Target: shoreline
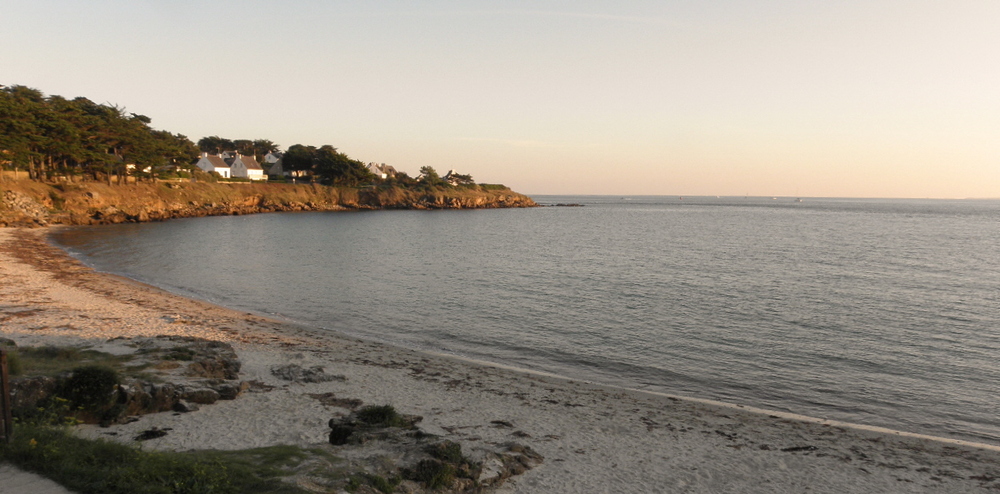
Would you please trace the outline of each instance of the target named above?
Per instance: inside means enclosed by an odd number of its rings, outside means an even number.
[[[285,443],[312,445],[325,442],[326,421],[339,412],[309,397],[310,393],[332,392],[372,404],[393,404],[400,412],[425,416],[421,429],[462,443],[467,448],[517,439],[545,456],[545,463],[502,486],[500,492],[614,492],[618,491],[741,492],[959,492],[1000,487],[1000,447],[800,416],[711,401],[601,385],[451,356],[396,347],[237,311],[182,296],[123,277],[93,271],[45,241],[43,230],[0,229],[0,334],[26,346],[62,341],[102,345],[115,336],[182,334],[231,342],[244,364],[243,379],[274,383],[269,367],[288,362],[324,366],[329,373],[346,375],[346,382],[292,385],[214,405],[180,416],[165,413],[143,416],[139,422],[105,429],[81,427],[81,433],[104,438],[109,431],[129,438],[136,429],[172,427],[171,435],[145,443],[155,449],[235,449]],[[498,420],[512,427],[497,427]]]
[[[425,189],[385,186],[361,188],[323,186],[315,184],[286,184],[186,182],[146,182],[115,186],[92,182],[53,184],[24,179],[4,182],[0,195],[0,227],[31,227],[55,225],[87,225],[152,222],[195,217],[257,214],[279,212],[402,209],[417,210],[521,208],[538,206],[531,198],[502,186],[478,185],[455,187],[432,187]]]

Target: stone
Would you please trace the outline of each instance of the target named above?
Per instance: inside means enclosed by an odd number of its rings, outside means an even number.
[[[211,385],[211,389],[217,392],[219,396],[219,399],[226,400],[232,400],[237,398],[241,394],[250,388],[250,384],[244,381],[239,383],[222,382],[217,384]]]
[[[10,381],[12,409],[36,408],[38,404],[56,392],[58,384],[57,378],[42,376],[35,376],[16,379]]]
[[[348,424],[331,424],[331,431],[329,435],[329,442],[333,445],[344,445],[348,443],[355,430],[355,426]]]
[[[177,401],[173,407],[173,411],[181,413],[187,413],[197,411],[200,407],[196,404],[188,402],[182,399]]]
[[[179,398],[179,391],[176,385],[168,383],[162,384],[146,384],[143,389],[149,394],[149,403],[144,409],[149,411],[148,413],[171,410],[176,402]],[[143,412],[133,413],[138,414]]]
[[[504,480],[503,476],[507,471],[503,461],[500,457],[495,454],[491,453],[481,462],[480,471],[477,480],[481,485],[494,485]]]
[[[134,437],[134,440],[139,441],[144,441],[159,438],[167,435],[167,430],[171,430],[169,428],[161,429],[154,427],[148,430],[143,431]]]
[[[215,390],[208,388],[198,388],[194,389],[185,389],[180,395],[180,399],[199,404],[203,404],[205,405],[214,403],[220,399],[220,394]]]

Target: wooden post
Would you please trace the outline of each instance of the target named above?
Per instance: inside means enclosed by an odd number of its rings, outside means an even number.
[[[10,443],[13,432],[12,401],[11,400],[8,373],[7,349],[0,345],[0,422],[2,422],[3,442]]]

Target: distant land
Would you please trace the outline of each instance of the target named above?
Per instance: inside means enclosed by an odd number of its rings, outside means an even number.
[[[152,128],[150,117],[127,112],[123,107],[95,103],[85,97],[65,98],[23,86],[0,86],[0,226],[36,226],[52,224],[94,224],[155,221],[183,217],[287,211],[321,211],[345,209],[453,209],[537,206],[530,198],[499,184],[476,183],[471,176],[451,170],[442,176],[431,166],[422,166],[416,178],[385,163],[364,163],[327,144],[318,146],[295,144],[284,150],[268,139],[228,139],[216,135],[200,138],[196,144],[186,136]]]

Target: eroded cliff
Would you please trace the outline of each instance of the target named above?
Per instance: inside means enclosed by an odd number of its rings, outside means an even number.
[[[363,209],[465,209],[531,207],[537,206],[531,198],[504,188],[475,186],[410,189],[395,187],[342,188],[308,184],[260,184],[248,183],[166,182],[113,185],[92,182],[50,185],[31,181],[6,179],[0,186],[0,226],[44,226],[52,224],[76,225],[158,221],[175,218],[221,215],[232,215],[287,211],[321,211]]]

